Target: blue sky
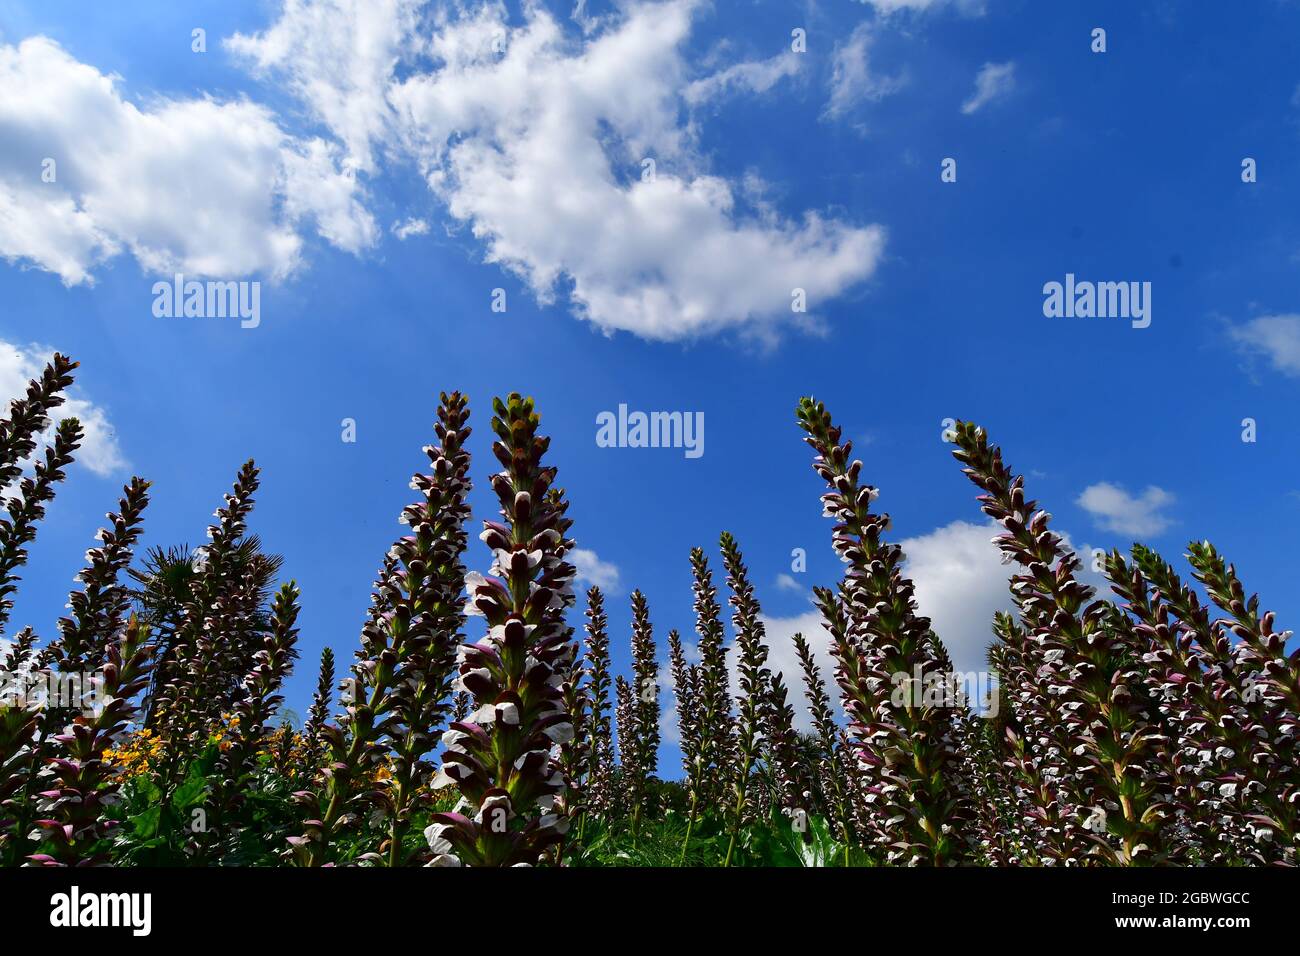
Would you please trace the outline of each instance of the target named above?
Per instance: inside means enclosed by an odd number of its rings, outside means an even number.
[[[99,5],[0,1],[0,381],[9,391],[53,348],[79,359],[78,410],[97,416],[89,457],[73,469],[33,547],[13,619],[49,638],[90,538],[132,472],[154,481],[146,544],[196,543],[241,461],[254,456],[264,475],[251,525],[303,589],[302,661],[288,688],[289,706],[304,711],[322,645],[350,660],[375,569],[392,539],[443,388],[467,391],[474,411],[475,509],[486,517],[490,396],[516,390],[535,395],[576,523],[572,532],[607,587],[616,667],[626,671],[630,589],[646,591],[661,641],[672,626],[693,640],[688,550],[733,530],[744,548],[770,622],[777,666],[790,669],[789,632],[816,627],[806,592],[840,573],[792,408],[802,393],[822,398],[852,438],[912,559],[921,603],[964,667],[979,667],[991,611],[1005,605],[1005,579],[974,499],[940,435],[947,416],[982,422],[1077,546],[1126,548],[1136,537],[1177,559],[1190,538],[1211,538],[1287,626],[1300,611],[1291,541],[1300,529],[1294,410],[1300,378],[1300,234],[1300,70],[1293,54],[1300,4],[944,2],[694,2],[423,6],[413,0]],[[152,283],[179,271],[191,278],[262,282],[261,322],[153,316]],[[1045,318],[1042,287],[1070,273],[1082,280],[1151,282],[1152,325],[1139,330],[1122,318]],[[596,415],[628,408],[705,413],[705,451],[596,447]],[[807,288],[808,313],[790,313],[791,287]],[[807,573],[790,574],[791,549],[807,549]],[[957,160],[957,182],[940,181],[943,159]],[[356,419],[357,442],[340,440],[342,419]],[[57,159],[57,181],[40,180],[45,157]],[[1245,417],[1257,421],[1257,442],[1240,440]],[[191,51],[193,28],[206,30],[206,53]],[[1106,52],[1090,51],[1095,27],[1106,29]],[[1241,181],[1245,157],[1257,161],[1257,182]],[[655,182],[640,181],[645,156],[656,159]],[[488,556],[474,541],[470,566],[485,570]],[[507,312],[492,312],[493,289],[505,289]],[[806,30],[806,53],[791,50],[794,29]]]

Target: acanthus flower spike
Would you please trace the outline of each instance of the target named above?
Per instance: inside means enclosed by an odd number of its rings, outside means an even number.
[[[462,648],[458,684],[474,695],[476,708],[469,721],[454,723],[443,737],[443,763],[435,782],[454,781],[463,797],[456,812],[435,814],[426,834],[433,854],[432,865],[510,866],[536,864],[568,828],[568,818],[557,812],[556,801],[564,792],[564,776],[558,760],[558,747],[573,736],[573,724],[564,703],[563,684],[576,652],[563,614],[574,601],[572,584],[576,571],[565,559],[574,542],[565,535],[573,522],[565,516],[567,501],[552,492],[556,471],[542,463],[550,441],[538,434],[539,419],[531,400],[514,394],[494,401],[494,453],[503,468],[490,481],[500,503],[501,522],[485,521],[482,539],[495,557],[489,576],[470,578],[470,602],[487,621],[487,636]]]
[[[1095,591],[1078,579],[1079,560],[1049,528],[1051,516],[1025,497],[1023,477],[1013,475],[982,429],[964,421],[956,423],[954,456],[965,465],[964,472],[984,493],[978,499],[985,514],[1005,528],[995,542],[1021,569],[1010,582],[1024,632],[1001,654],[999,675],[1014,689],[1031,747],[1043,757],[1036,773],[1032,761],[1023,761],[1031,794],[1036,792],[1039,812],[1054,824],[1049,851],[1065,862],[1078,862],[1079,852],[1069,845],[1081,837],[1093,853],[1121,866],[1161,862],[1167,857],[1164,829],[1169,807],[1156,797],[1167,774],[1156,711],[1133,663],[1145,655],[1150,640],[1133,629],[1130,619],[1108,602],[1095,599]]]
[[[107,862],[108,841],[120,824],[106,815],[105,810],[118,800],[119,785],[104,762],[104,753],[125,735],[127,727],[138,713],[134,700],[146,685],[152,652],[147,629],[132,615],[117,639],[110,641],[101,671],[95,710],[78,715],[64,733],[54,738],[60,746],[57,756],[50,756],[39,776],[41,819],[34,821],[42,837],[41,847],[28,858],[31,864],[45,866],[84,866]]]
[[[831,634],[839,684],[857,755],[866,774],[877,818],[872,828],[889,861],[911,864],[951,865],[965,860],[968,850],[965,827],[970,812],[958,766],[957,713],[962,705],[945,701],[930,703],[924,689],[951,680],[951,668],[941,642],[917,611],[912,582],[902,574],[902,548],[883,539],[889,516],[870,511],[876,489],[861,482],[862,462],[852,459],[852,443],[844,441],[823,404],[807,397],[798,404],[797,419],[816,455],[812,466],[829,488],[822,498],[825,514],[835,520],[832,545],[847,568],[837,596],[822,588],[815,593]]]
[[[631,596],[633,623],[631,649],[633,675],[632,690],[632,742],[637,752],[633,765],[635,772],[625,778],[626,791],[631,805],[633,834],[637,832],[639,821],[647,806],[649,780],[656,775],[660,733],[659,726],[658,665],[648,603],[642,592],[635,590]]]
[[[737,699],[738,715],[735,750],[726,816],[729,833],[728,845],[723,865],[730,866],[742,827],[757,816],[759,799],[758,788],[752,776],[760,755],[765,723],[765,699],[771,674],[767,667],[768,649],[760,608],[738,545],[730,533],[723,532],[720,543],[728,585],[732,592],[729,601],[733,609],[732,619],[736,637],[740,694]]]
[[[590,712],[588,720],[587,777],[586,810],[607,819],[615,806],[614,779],[614,754],[610,692],[611,686],[608,627],[602,591],[594,584],[587,593],[586,626],[586,667]]]
[[[190,850],[201,862],[224,847],[233,847],[240,830],[234,818],[254,773],[257,755],[268,736],[267,724],[284,700],[279,691],[297,656],[297,622],[300,594],[294,582],[288,582],[277,593],[271,610],[270,624],[261,649],[255,656],[253,668],[242,684],[243,696],[235,706],[229,745],[220,752],[214,770],[214,781],[208,801],[206,827],[192,838]]]
[[[321,729],[329,749],[318,789],[297,794],[308,815],[303,834],[289,838],[293,859],[306,867],[335,861],[337,837],[377,807],[387,823],[387,836],[376,850],[362,855],[361,862],[400,866],[423,861],[429,854],[419,845],[408,845],[409,824],[426,789],[431,767],[423,758],[436,746],[434,731],[449,713],[460,632],[465,619],[463,555],[467,541],[469,457],[463,442],[469,434],[467,401],[459,392],[442,394],[435,429],[441,444],[424,448],[430,463],[429,474],[416,474],[410,483],[423,497],[403,510],[401,520],[412,532],[395,543],[383,560],[362,634],[362,646],[339,723]]]

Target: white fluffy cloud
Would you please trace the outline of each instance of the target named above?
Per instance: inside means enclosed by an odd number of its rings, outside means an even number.
[[[54,410],[53,421],[74,416],[81,421],[85,437],[75,459],[97,475],[111,475],[127,466],[117,442],[115,431],[103,409],[81,395],[75,385],[65,403]],[[20,347],[0,340],[0,402],[7,411],[9,401],[24,394],[29,381],[39,376],[55,350],[41,346]]]
[[[1014,611],[1009,589],[1009,578],[1018,571],[1016,565],[1003,565],[1001,552],[992,540],[1003,530],[992,522],[979,524],[958,520],[927,533],[900,541],[907,558],[905,573],[913,580],[919,613],[930,618],[935,632],[942,638],[958,672],[981,672],[987,670],[986,651],[993,639],[992,622],[995,611]],[[1078,579],[1096,590],[1098,597],[1109,597],[1111,592],[1103,574],[1092,570],[1092,547],[1086,542],[1076,548],[1069,534],[1058,530],[1065,550],[1074,550],[1081,563]]]
[[[602,560],[595,551],[588,549],[576,548],[567,554],[567,558],[574,566],[577,572],[576,577],[578,581],[597,586],[607,592],[616,592],[620,581],[620,571],[614,564]]]
[[[734,328],[767,339],[786,323],[815,328],[819,307],[875,274],[886,237],[879,225],[849,223],[812,210],[785,217],[740,185],[712,173],[697,146],[698,122],[690,108],[729,92],[761,92],[800,69],[794,54],[732,65],[700,78],[684,58],[693,18],[705,0],[630,0],[597,21],[581,16],[584,36],[575,37],[540,4],[525,3],[518,18],[494,0],[445,5],[406,0],[282,0],[279,17],[265,31],[228,37],[225,48],[260,78],[286,86],[329,138],[293,136],[267,107],[248,100],[126,98],[121,80],[78,61],[45,37],[0,50],[0,257],[55,272],[69,285],[92,281],[95,266],[128,250],[147,272],[231,277],[259,273],[282,278],[300,267],[307,227],[338,248],[359,253],[380,239],[359,176],[378,175],[382,159],[416,164],[452,219],[481,242],[487,259],[518,275],[542,304],[563,296],[574,313],[606,331],[623,330],[651,339],[676,340]],[[57,161],[57,182],[40,181],[43,158]],[[795,290],[802,290],[808,313],[792,312]],[[647,157],[657,164],[655,177],[642,176]],[[850,70],[845,90],[861,85]]]
[[[959,520],[926,534],[903,540],[901,544],[907,557],[906,572],[915,584],[917,604],[921,614],[930,618],[934,629],[944,642],[957,670],[961,672],[983,671],[987,669],[986,650],[993,638],[991,626],[995,611],[1013,609],[1007,582],[1014,569],[1002,563],[1000,551],[991,541],[1000,529],[990,524],[977,524]]]
[[[974,113],[989,104],[1008,95],[1015,88],[1016,80],[1015,64],[1011,62],[999,63],[985,63],[976,75],[974,93],[962,104],[961,112],[968,115]]]
[[[672,0],[668,3],[628,5],[624,19],[574,51],[557,23],[541,8],[526,9],[524,25],[510,28],[496,7],[442,24],[431,43],[442,68],[413,76],[394,86],[389,98],[436,194],[487,246],[487,258],[521,275],[541,302],[553,301],[557,285],[568,283],[573,310],[605,330],[626,330],[650,339],[673,340],[740,325],[760,332],[790,318],[792,289],[803,288],[813,308],[873,274],[884,244],[882,228],[853,226],[809,212],[797,223],[760,211],[745,215],[728,180],[702,172],[678,113],[688,74],[679,49],[690,33],[693,0]],[[653,180],[640,176],[646,156],[657,162]],[[507,37],[505,53],[493,52],[492,38]]]
[[[57,273],[68,286],[91,281],[93,267],[127,249],[145,270],[228,277],[258,272],[283,277],[300,263],[303,223],[312,221],[321,235],[340,248],[355,252],[375,242],[375,224],[359,202],[354,176],[336,167],[338,148],[318,139],[298,140],[283,131],[267,108],[244,100],[221,103],[211,99],[156,99],[140,106],[122,96],[119,79],[80,62],[47,37],[33,37],[16,46],[0,45],[0,204],[0,257]],[[45,159],[54,160],[54,182],[42,180]]]
[[[1300,314],[1279,314],[1256,318],[1229,329],[1229,337],[1243,353],[1262,356],[1268,359],[1274,369],[1290,377],[1300,377]]]
[[[831,94],[823,115],[830,119],[840,118],[861,101],[874,102],[894,93],[906,85],[903,77],[880,77],[871,72],[870,49],[874,36],[872,24],[864,22],[854,29],[847,39],[835,47],[832,56]]]
[[[1108,482],[1100,482],[1086,487],[1076,502],[1089,513],[1099,527],[1115,533],[1140,537],[1159,534],[1172,524],[1171,520],[1163,510],[1175,501],[1172,494],[1156,486],[1148,486],[1139,496],[1134,496],[1119,486]]]
[[[495,2],[427,8],[416,41],[407,36],[415,14],[411,4],[394,0],[372,6],[333,0],[325,17],[292,0],[269,31],[231,42],[263,71],[285,76],[316,116],[342,140],[359,168],[370,168],[377,139],[390,136],[389,150],[413,158],[450,215],[483,243],[487,258],[520,276],[540,302],[552,303],[561,288],[574,312],[606,331],[625,330],[650,339],[675,340],[735,327],[766,336],[782,323],[808,319],[791,311],[793,289],[804,289],[811,310],[873,275],[883,250],[884,232],[878,225],[851,225],[810,210],[797,219],[783,218],[709,171],[694,147],[695,128],[681,110],[727,91],[764,90],[797,68],[788,57],[730,67],[701,79],[693,76],[682,54],[701,0],[621,4],[617,15],[586,23],[591,33],[578,41],[541,5],[526,4],[518,20]],[[657,163],[654,178],[641,176],[646,157]],[[333,63],[350,56],[362,61],[352,69]]]
[[[419,16],[420,0],[284,0],[280,18],[270,29],[255,35],[236,34],[225,41],[227,49],[250,62],[257,73],[286,76],[294,93],[307,104],[316,119],[328,126],[345,145],[348,164],[367,173],[375,168],[374,144],[388,138],[390,113],[384,100],[389,79],[398,61],[413,49]]]

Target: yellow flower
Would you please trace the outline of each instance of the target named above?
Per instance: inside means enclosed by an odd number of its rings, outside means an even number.
[[[161,757],[163,749],[163,742],[153,731],[145,729],[134,732],[117,747],[106,751],[104,759],[106,763],[120,779],[127,779],[151,773],[155,764]]]

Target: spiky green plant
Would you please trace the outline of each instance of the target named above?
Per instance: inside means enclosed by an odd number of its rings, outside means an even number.
[[[258,594],[250,593],[249,579],[232,557],[242,538],[260,480],[256,465],[250,460],[242,466],[224,505],[215,512],[216,521],[208,528],[209,543],[204,549],[201,571],[194,575],[173,648],[174,657],[164,683],[157,687],[152,710],[155,728],[167,743],[166,756],[158,771],[159,788],[168,796],[180,785],[193,758],[202,749],[221,717],[224,689],[236,683],[235,669],[252,659],[245,646],[251,635]]]
[[[844,760],[839,747],[839,733],[825,684],[809,643],[801,633],[795,633],[793,640],[802,670],[809,713],[811,717],[817,741],[818,784],[823,793],[824,808],[847,850],[855,841],[850,793],[850,779],[845,771]]]
[[[403,571],[389,579],[391,647],[398,660],[393,679],[394,724],[390,731],[393,753],[391,774],[387,783],[389,826],[386,861],[391,867],[426,858],[426,847],[420,847],[413,857],[405,836],[432,772],[432,765],[423,759],[436,747],[436,732],[446,724],[451,708],[452,682],[465,619],[464,564],[467,534],[470,455],[463,446],[471,431],[467,401],[461,393],[442,394],[436,427],[439,444],[425,449],[430,461],[430,474],[414,476],[411,486],[423,494],[423,501],[408,507],[401,518],[413,532],[394,547]]]
[[[53,737],[59,748],[57,755],[46,758],[46,765],[38,774],[41,817],[34,822],[42,835],[42,850],[28,857],[33,864],[48,866],[84,866],[108,861],[107,841],[120,824],[105,813],[118,799],[118,785],[103,761],[105,751],[122,738],[138,711],[133,701],[145,687],[152,649],[146,631],[133,615],[118,639],[109,643],[103,665],[95,710],[78,715],[64,732]]]
[[[206,826],[191,838],[191,851],[201,860],[208,858],[220,847],[233,845],[241,830],[234,816],[256,771],[256,757],[268,734],[268,722],[284,701],[280,689],[298,655],[296,648],[300,593],[292,580],[281,587],[273,603],[270,626],[261,650],[255,655],[253,668],[243,683],[243,694],[235,706],[231,739],[216,761],[213,783],[209,794]]]
[[[195,603],[195,586],[201,575],[213,573],[211,564],[206,558],[208,548],[193,549],[184,545],[148,548],[141,565],[126,571],[136,585],[128,592],[138,615],[147,624],[158,651],[144,705],[144,721],[147,728],[159,729],[158,703],[161,689],[177,678],[177,644],[185,635],[184,627],[191,617],[203,614],[202,596],[216,591],[200,587],[200,601]],[[238,698],[239,686],[251,664],[251,657],[269,627],[268,603],[284,558],[264,551],[258,535],[246,533],[230,548],[223,562],[223,576],[238,583],[245,600],[254,607],[240,635],[242,652],[230,655],[209,690],[215,713],[226,709]]]
[[[0,521],[0,635],[4,632],[13,604],[11,596],[17,589],[15,569],[27,561],[26,547],[35,539],[37,523],[44,517],[45,507],[54,497],[56,485],[66,476],[64,471],[81,441],[82,430],[77,418],[66,418],[57,425],[52,441],[34,463],[32,477],[23,477],[24,464],[37,448],[38,440],[49,424],[51,413],[66,401],[63,394],[73,382],[73,372],[79,364],[56,352],[37,379],[30,380],[24,397],[11,401],[9,416],[0,420],[0,489],[9,489],[16,484],[17,493],[4,502],[8,518]]]
[[[687,785],[690,790],[698,790],[698,781],[690,780],[698,761],[699,746],[698,667],[687,665],[683,645],[679,633],[674,629],[669,632],[668,638],[670,669],[676,703],[679,745],[682,752],[684,770],[687,776]]]
[[[768,654],[760,606],[756,598],[743,557],[733,535],[723,532],[720,542],[728,586],[732,592],[729,601],[733,609],[732,620],[736,636],[740,693],[737,700],[739,718],[737,722],[735,756],[727,816],[729,840],[723,866],[730,866],[741,828],[758,814],[758,795],[751,776],[760,754],[765,720],[765,699],[770,673],[766,665]]]
[[[1169,808],[1161,796],[1160,730],[1137,667],[1144,649],[1125,618],[1078,578],[1079,560],[1049,528],[1051,516],[1025,497],[1022,478],[1014,475],[1003,463],[1000,450],[990,445],[984,431],[968,423],[957,423],[955,457],[965,465],[964,473],[985,492],[979,499],[984,512],[1005,529],[995,540],[1001,551],[1024,569],[1012,579],[1012,592],[1027,638],[1020,653],[1035,662],[1036,676],[1049,682],[1044,691],[1060,702],[1068,751],[1075,759],[1062,784],[1078,810],[1089,814],[1083,824],[1094,851],[1121,865],[1161,862],[1166,854],[1163,828]]]
[[[798,813],[804,814],[801,822],[812,809],[812,795],[808,786],[798,747],[798,739],[794,729],[794,712],[788,701],[788,694],[782,674],[778,672],[769,675],[763,697],[762,710],[765,762],[771,778],[770,810],[777,810],[793,818]]]
[[[495,556],[490,577],[470,575],[471,606],[486,619],[488,635],[463,649],[459,681],[476,699],[472,720],[454,724],[444,736],[443,765],[437,780],[455,782],[463,796],[460,811],[438,813],[426,834],[437,865],[503,866],[536,864],[567,829],[568,818],[555,812],[555,801],[564,791],[564,777],[551,749],[573,737],[573,726],[560,688],[576,653],[563,614],[574,601],[572,583],[576,570],[564,558],[574,544],[566,535],[572,523],[565,515],[567,502],[551,492],[557,471],[542,463],[550,442],[537,431],[540,421],[531,400],[513,393],[505,400],[494,400],[494,454],[503,467],[491,479],[503,522],[485,521],[482,539]]]
[[[634,770],[625,777],[632,816],[632,826],[634,834],[646,804],[649,780],[656,775],[660,740],[658,664],[648,603],[643,593],[638,590],[631,594],[633,621],[631,649],[633,675],[631,684],[632,704],[631,742],[636,751],[635,759],[629,766]]]
[[[614,808],[614,750],[611,724],[610,671],[608,626],[602,591],[594,585],[587,591],[586,628],[586,667],[590,712],[587,724],[588,732],[587,757],[588,761],[586,807],[591,813],[607,818]]]
[[[1288,654],[1285,647],[1292,632],[1276,630],[1274,611],[1260,612],[1258,595],[1247,595],[1233,565],[1227,563],[1209,542],[1192,542],[1188,556],[1196,579],[1204,586],[1213,603],[1228,616],[1215,624],[1219,632],[1238,638],[1233,653],[1240,679],[1238,690],[1252,721],[1246,725],[1257,741],[1253,759],[1263,768],[1244,788],[1264,809],[1251,816],[1252,833],[1260,843],[1271,843],[1281,851],[1281,861],[1293,866],[1300,862],[1300,761],[1297,754],[1297,739],[1300,735],[1300,651]],[[1220,787],[1221,795],[1233,788],[1230,784]]]
[[[469,433],[467,404],[461,393],[442,394],[436,432],[441,444],[424,448],[430,463],[430,473],[414,475],[411,485],[422,497],[404,509],[399,519],[413,532],[397,541],[383,561],[362,635],[362,649],[339,725],[325,725],[321,731],[329,750],[319,789],[296,794],[308,814],[302,834],[289,838],[294,859],[303,866],[320,866],[331,859],[339,836],[376,805],[388,820],[387,836],[376,852],[365,853],[364,860],[398,867],[423,856],[421,848],[408,846],[406,837],[416,804],[432,769],[422,758],[435,747],[433,733],[449,713],[456,656],[464,614],[462,557],[466,542],[469,455],[462,444]],[[387,782],[377,787],[374,777],[385,761],[391,767]]]
[[[614,788],[615,802],[621,811],[631,805],[633,781],[642,781],[637,786],[644,790],[644,775],[639,764],[641,749],[638,743],[637,710],[631,685],[621,674],[615,677],[615,722],[618,756],[617,776]]]
[[[326,747],[323,731],[329,719],[333,700],[335,677],[335,660],[332,648],[326,646],[321,653],[317,684],[303,729],[303,736],[305,744],[305,762],[310,773],[317,769]]]
[[[704,551],[698,547],[691,550],[692,585],[700,661],[694,685],[695,733],[697,740],[691,765],[687,770],[687,782],[690,798],[687,830],[682,852],[683,862],[700,808],[725,806],[735,766],[735,728],[732,715],[724,631],[716,590]]]
[[[954,713],[963,705],[956,701],[929,702],[926,691],[934,683],[949,680],[947,656],[927,619],[917,614],[912,582],[901,573],[904,556],[900,546],[883,540],[890,518],[870,511],[877,489],[861,482],[862,462],[851,458],[852,448],[821,403],[805,397],[797,407],[797,418],[816,454],[813,467],[830,489],[822,497],[825,515],[834,519],[833,547],[847,567],[838,597],[822,588],[815,592],[832,638],[842,696],[859,760],[867,774],[877,818],[873,829],[889,860],[917,864],[947,865],[963,861],[968,853],[964,826],[969,811],[958,770]]]

